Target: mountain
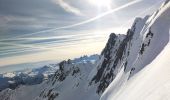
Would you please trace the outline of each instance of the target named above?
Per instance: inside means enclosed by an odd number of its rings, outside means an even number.
[[[133,37],[132,42],[130,42],[130,51],[129,56],[125,56],[127,60],[123,61],[128,63],[124,65],[123,64],[122,68],[109,86],[102,95],[100,100],[169,100],[170,98],[170,65],[169,61],[170,57],[170,41],[169,43],[170,35],[170,4],[169,0],[167,0],[153,15],[148,18],[140,31],[134,34],[140,34],[136,37]]]
[[[100,100],[137,100],[135,99],[144,100],[168,100],[170,97],[170,73],[169,61],[170,57],[170,46],[169,42],[170,36],[170,4],[169,0],[166,0],[157,11],[150,16],[147,16],[143,18],[136,18],[131,28],[127,31],[127,35],[119,35],[112,33],[110,36],[108,41],[99,58],[96,62],[86,61],[84,59],[76,60],[80,63],[76,63],[72,60],[63,61],[59,63],[59,68],[52,77],[40,84],[28,86],[20,86],[14,90],[8,89],[3,90],[0,94],[0,100]]]
[[[18,87],[20,85],[33,85],[42,83],[42,82],[52,76],[58,68],[58,65],[56,64],[52,64],[50,65],[46,65],[40,68],[33,69],[29,69],[13,72],[9,72],[1,74],[0,75],[0,91],[1,91],[7,88],[14,89]]]
[[[67,98],[68,100],[68,96],[64,96],[67,92],[67,95],[70,91],[70,95],[73,99],[73,95],[75,97],[76,92],[77,94],[84,90],[84,86],[88,86],[87,82],[88,78],[89,77],[87,77],[95,65],[94,65],[97,59],[98,61],[99,57],[98,55],[93,55],[89,57],[88,56],[84,56],[80,58],[75,58],[77,59],[71,60],[63,61],[58,64],[59,68],[54,74],[52,77],[40,84],[25,86],[26,85],[22,85],[15,89],[14,90],[8,89],[3,90],[0,94],[0,100],[34,100],[32,99],[38,100],[47,99],[51,100],[58,96],[59,97],[61,97],[61,99]],[[79,100],[80,99],[83,94],[79,96]],[[71,92],[73,90],[75,90],[75,92]],[[93,93],[92,91],[91,93]]]
[[[34,85],[42,83],[45,79],[46,80],[55,74],[56,71],[58,70],[59,66],[58,64],[50,64],[39,68],[28,69],[16,71],[14,72],[9,72],[1,74],[0,75],[0,91],[1,91],[7,88],[14,89],[21,85]],[[90,56],[84,56],[79,58],[75,58],[75,59],[71,61],[75,63],[88,62],[86,61],[94,62],[98,59],[98,55],[92,55]]]

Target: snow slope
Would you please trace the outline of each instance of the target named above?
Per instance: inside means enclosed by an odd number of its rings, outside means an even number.
[[[21,86],[14,90],[7,89],[1,92],[0,93],[0,100],[100,100],[138,100],[169,100],[170,89],[169,80],[170,76],[169,63],[170,45],[169,41],[170,37],[170,4],[169,0],[167,0],[153,15],[142,18],[136,18],[131,28],[127,31],[127,35],[117,35],[113,33],[110,36],[108,41],[99,58],[95,63],[92,59],[89,61],[83,58],[79,59],[64,61],[59,64],[59,68],[52,77],[42,83],[42,84],[30,86]]]
[[[7,88],[14,89],[21,85],[34,85],[42,83],[43,81],[48,79],[49,78],[53,75],[55,74],[55,73],[59,68],[58,64],[50,64],[39,68],[29,69],[16,71],[14,72],[9,72],[1,74],[0,75],[0,91],[1,91]],[[99,56],[97,55],[92,55],[90,56],[85,56],[78,58],[73,59],[75,60],[71,60],[72,62],[76,64],[77,63],[83,63],[83,62],[85,63],[89,61],[89,62],[93,62],[93,63],[97,60]]]
[[[146,23],[143,28],[140,32],[141,37],[142,49],[140,49],[140,52],[134,61],[131,62],[131,66],[127,65],[128,69],[132,69],[124,72],[120,71],[113,82],[112,82],[103,94],[101,98],[101,100],[150,100],[169,100],[170,96],[170,65],[169,58],[170,60],[170,45],[169,41],[170,37],[170,4],[169,0],[165,1],[167,3],[162,5],[160,9],[151,16],[146,22]]]
[[[56,71],[55,71],[54,75],[47,80],[40,84],[27,86],[23,85],[21,85],[17,88],[13,90],[9,89],[6,89],[1,92],[0,93],[0,100],[52,100],[57,97],[57,100],[66,100],[72,98],[72,99],[75,98],[75,95],[81,93],[83,93],[76,97],[77,99],[78,100],[82,98],[84,95],[84,99],[85,99],[89,96],[90,98],[90,91],[95,91],[92,89],[85,91],[83,90],[88,89],[88,84],[88,80],[87,82],[88,74],[94,66],[96,60],[98,60],[99,56],[97,55],[93,55],[91,56],[84,56],[80,58],[77,58],[73,60],[63,61],[61,63],[57,64],[59,67],[60,68]],[[37,72],[37,71],[42,73],[48,71],[44,70],[47,68],[42,68],[40,69],[36,69],[33,71]],[[100,99],[99,98],[99,97],[96,93],[96,95],[91,95],[91,97]],[[91,92],[91,94],[95,93],[93,92]],[[67,96],[64,95],[67,94]]]
[[[115,83],[111,83],[110,87],[109,87],[101,98],[101,100],[169,100],[170,96],[170,60],[169,62],[170,56],[170,43],[169,43],[154,61],[148,65],[142,70],[129,80],[128,81],[121,89],[115,92],[110,91],[110,89],[113,89],[112,86]]]

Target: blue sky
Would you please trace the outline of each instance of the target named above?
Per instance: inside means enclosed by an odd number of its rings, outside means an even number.
[[[119,34],[126,34],[126,30],[130,27],[136,17],[143,17],[151,13],[157,9],[164,0],[160,1],[161,0],[0,0],[0,63],[0,67],[18,64],[36,62],[43,61],[56,60],[58,61],[83,55],[88,55],[96,53],[100,53],[104,46],[107,41],[109,34],[113,32]],[[131,2],[135,2],[130,5]]]

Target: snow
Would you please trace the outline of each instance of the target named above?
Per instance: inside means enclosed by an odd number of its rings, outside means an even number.
[[[50,79],[47,80],[40,84],[28,86],[20,86],[14,90],[12,90],[6,89],[1,92],[0,93],[0,100],[6,100],[7,97],[9,98],[7,100],[47,100],[49,96],[49,90],[53,89],[52,90],[51,94],[56,93],[57,93],[60,95],[55,99],[60,100],[81,100],[79,99],[86,100],[88,97],[89,99],[87,100],[94,100],[99,99],[99,95],[95,94],[94,96],[95,91],[94,87],[88,88],[89,82],[88,78],[89,74],[94,67],[94,62],[100,57],[97,55],[94,55],[90,56],[86,56],[79,58],[77,58],[68,62],[65,62],[63,69],[65,69],[63,71],[66,76],[66,78],[62,81],[57,80],[54,85],[53,83],[54,81],[51,76]],[[29,71],[25,71],[30,75],[37,74],[38,72],[43,73],[50,72],[51,70],[50,66],[45,66],[40,69],[36,69]],[[72,74],[74,70],[76,70],[78,67],[80,71],[78,73]],[[44,96],[40,96],[41,92],[42,94]],[[43,90],[44,92],[43,94],[42,92]],[[67,96],[64,95],[67,94]],[[76,97],[74,96],[77,95]]]
[[[153,38],[151,38],[151,40],[150,44],[145,50],[144,54],[142,55],[138,55],[137,59],[136,60],[138,61],[134,62],[134,65],[133,65],[136,70],[133,72],[136,73],[139,71],[155,59],[157,56],[163,49],[167,44],[169,41],[169,33],[170,23],[169,19],[170,13],[170,3],[168,3],[168,4],[158,10],[156,15],[153,16],[155,16],[151,21],[149,18],[150,22],[151,23],[149,23],[145,26],[144,27],[140,33],[143,39],[142,40],[143,43],[147,44],[147,42],[148,42],[150,38],[146,38],[146,36],[150,29],[153,34]]]
[[[8,73],[4,73],[3,76],[3,77],[7,77],[11,78],[15,76],[16,75],[12,72]]]
[[[8,81],[8,83],[13,84],[16,82],[14,81]]]
[[[131,72],[129,71],[123,74],[121,70],[113,82],[112,82],[103,94],[100,99],[101,100],[169,100],[170,96],[170,61],[169,63],[170,55],[170,16],[170,2],[165,5],[162,5],[160,9],[145,22],[147,22],[140,33],[141,37],[141,43],[147,43],[149,39],[145,37],[149,31],[149,28],[153,33],[153,37],[149,46],[147,47],[142,55],[138,55],[134,61],[129,59],[133,59],[133,55],[127,60],[134,64],[131,65],[129,69],[134,67],[135,69],[131,75]],[[133,46],[132,45],[133,49],[138,46]],[[140,39],[138,39],[138,43],[140,43]],[[130,75],[129,79],[126,77]]]
[[[94,55],[90,57],[86,56],[72,60],[64,61],[58,65],[60,65],[59,69],[55,72],[54,76],[50,78],[42,83],[37,85],[27,86],[21,86],[14,90],[7,89],[1,92],[0,93],[0,100],[49,100],[52,94],[58,94],[54,100],[118,100],[169,100],[170,96],[170,39],[170,2],[165,2],[167,3],[162,4],[160,8],[151,16],[147,16],[144,18],[136,18],[134,23],[130,30],[131,31],[126,37],[121,35],[116,36],[114,45],[109,42],[107,47],[104,53],[103,52],[99,59],[99,55]],[[94,76],[98,73],[101,66],[104,67],[105,68],[99,78],[104,78],[103,80],[111,84],[106,88],[106,89],[102,95],[98,94],[96,91],[99,85],[102,81],[100,79],[98,83],[91,83]],[[48,66],[46,66],[41,69],[28,71],[24,72],[32,76],[38,73],[43,73],[46,78],[50,73],[54,73],[52,69],[51,71]],[[120,45],[124,39],[128,39],[126,44],[124,42],[125,47],[123,51],[120,55],[119,60],[114,68],[112,68],[114,64],[117,57],[117,50],[119,50]],[[109,74],[108,73],[114,74],[116,76],[110,78],[106,76],[106,81],[104,76]],[[109,61],[103,66],[102,63],[109,58]],[[10,73],[5,76],[11,77],[14,75]],[[142,47],[144,49],[141,54]],[[110,54],[106,56],[104,54]],[[125,64],[127,61],[127,65]]]
[[[107,91],[107,96],[105,93],[101,98],[101,100],[169,100],[170,96],[170,61],[169,63],[170,55],[170,44],[168,44],[161,53],[152,63],[147,66],[128,81],[120,90],[115,93],[116,92],[112,92],[113,88],[109,87]]]
[[[57,71],[59,67],[58,68],[58,64],[50,64],[39,68],[29,69],[16,71],[14,72],[9,72],[2,74],[0,74],[0,91],[1,91],[7,88],[11,88],[12,85],[12,89],[13,89],[19,86],[20,85],[24,85],[22,84],[29,85],[33,85],[42,83],[43,81],[48,79],[49,78],[53,75],[54,75],[56,71]],[[95,54],[97,55],[85,56],[72,60],[71,59],[72,63],[76,64],[80,63],[78,64],[86,64],[90,63],[95,64],[96,60],[98,60],[99,56],[99,55]]]

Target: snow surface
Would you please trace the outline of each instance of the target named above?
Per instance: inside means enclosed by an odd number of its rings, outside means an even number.
[[[14,89],[21,85],[34,85],[42,83],[43,81],[48,79],[53,76],[58,69],[59,69],[58,64],[48,64],[50,65],[46,65],[42,67],[33,69],[28,69],[19,71],[3,73],[4,74],[0,74],[0,91],[1,91],[7,88]],[[78,58],[73,59],[75,60],[71,60],[73,64],[78,64],[78,63],[82,64],[80,63],[87,64],[85,63],[90,62],[94,64],[97,59],[98,61],[99,55],[92,55],[90,56],[85,56]]]
[[[50,95],[54,93],[59,93],[59,95],[57,98],[57,100],[79,100],[83,98],[84,98],[84,100],[88,99],[89,100],[95,100],[97,97],[99,100],[99,95],[94,95],[95,91],[93,88],[88,89],[88,81],[87,80],[89,73],[94,66],[94,61],[98,60],[99,56],[98,55],[94,55],[90,56],[85,56],[71,60],[65,61],[64,68],[63,72],[61,74],[64,73],[66,76],[65,80],[59,81],[52,80],[57,76],[53,75],[54,78],[50,77],[51,78],[47,80],[40,84],[27,86],[21,85],[17,88],[13,90],[9,89],[6,89],[1,92],[0,93],[0,100],[52,100],[48,98],[50,97]],[[32,71],[26,71],[27,74],[28,72],[31,76],[32,75],[39,73],[44,73],[48,72],[51,73],[51,71],[48,66],[44,66],[43,68],[31,70]],[[77,68],[81,71],[77,72],[73,75],[74,70],[78,69]],[[60,73],[58,68],[58,70],[57,71],[55,70],[54,70],[56,74],[57,72],[58,71]],[[50,94],[49,91],[52,90],[52,91]],[[75,97],[76,94],[80,94],[78,95]],[[55,82],[55,84],[52,83]],[[67,96],[64,95],[67,94]]]
[[[170,42],[159,55],[152,63],[148,65],[142,70],[133,77],[119,90],[115,92],[113,92],[111,91],[115,89],[111,87],[114,87],[115,81],[113,81],[101,98],[101,100],[169,100],[170,98],[170,60],[169,62],[170,56]],[[123,75],[121,75],[116,76],[119,77]]]
[[[101,97],[101,100],[169,100],[170,98],[170,46],[170,41],[169,43],[170,37],[170,2],[165,5],[162,5],[160,9],[155,13],[147,20],[147,24],[145,25],[140,33],[142,37],[142,42],[144,43],[148,42],[148,38],[145,38],[150,28],[152,33],[154,34],[150,44],[146,49],[143,55],[139,55],[133,63],[131,67],[132,68],[136,68],[133,73],[134,74],[132,75],[129,74],[132,74],[131,72],[123,73],[121,70],[119,73],[116,77],[115,79],[109,86],[106,90]],[[127,78],[130,75],[131,77]]]

